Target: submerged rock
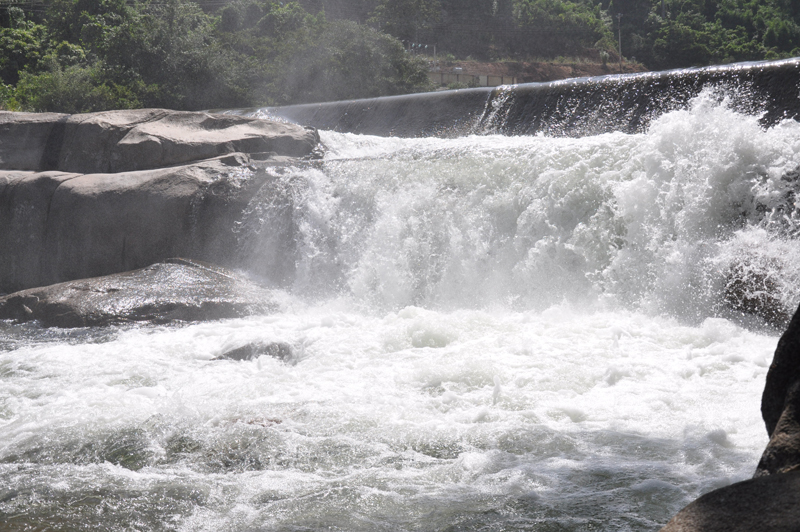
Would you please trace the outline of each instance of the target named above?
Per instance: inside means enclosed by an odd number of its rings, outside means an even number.
[[[232,318],[273,311],[278,308],[269,291],[227,270],[209,264],[183,259],[170,259],[138,270],[105,276],[61,283],[45,287],[25,290],[0,298],[0,319],[12,319],[21,322],[36,320],[48,327],[75,327],[98,326],[134,322],[146,322],[160,324],[181,321],[199,321]]]
[[[253,360],[263,355],[272,357],[284,361],[291,361],[294,357],[294,351],[291,345],[285,342],[254,342],[226,352],[215,359],[218,360],[226,360],[246,361]]]
[[[760,261],[744,257],[742,260],[732,265],[725,275],[724,301],[728,307],[739,312],[760,317],[768,324],[777,328],[785,327],[791,316],[791,310],[787,311],[781,298],[779,283],[780,264],[775,261],[764,260]]]

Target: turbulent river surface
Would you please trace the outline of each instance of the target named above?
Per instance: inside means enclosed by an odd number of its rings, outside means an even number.
[[[765,130],[756,116],[737,113],[716,95],[705,92],[686,109],[665,113],[640,134],[611,133],[580,138],[473,136],[450,139],[400,139],[320,132],[327,151],[324,160],[299,167],[274,169],[272,182],[253,201],[235,232],[243,271],[275,287],[283,309],[271,315],[182,326],[57,330],[0,322],[0,528],[5,530],[356,531],[654,531],[700,494],[751,477],[767,439],[758,407],[780,324],[799,302],[800,264],[794,196],[800,162],[800,123],[788,120]],[[254,341],[289,343],[293,354],[286,361],[265,355],[250,361],[213,360],[224,352]]]

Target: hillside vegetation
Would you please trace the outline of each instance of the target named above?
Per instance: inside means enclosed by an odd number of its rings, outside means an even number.
[[[792,0],[438,0],[308,0],[279,2],[268,0],[6,0],[0,3],[0,108],[68,112],[94,111],[114,108],[159,107],[186,109],[275,105],[399,94],[432,89],[426,73],[432,59],[522,60],[586,56],[616,61],[620,33],[623,57],[656,69],[785,57],[800,55],[800,3]]]

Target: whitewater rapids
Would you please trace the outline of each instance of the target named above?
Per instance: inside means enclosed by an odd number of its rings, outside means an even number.
[[[699,494],[751,477],[767,439],[759,409],[764,380],[780,331],[730,305],[731,272],[764,281],[775,305],[790,313],[800,300],[800,270],[791,177],[800,164],[800,123],[787,121],[765,130],[755,117],[737,113],[706,92],[687,109],[662,115],[642,134],[614,133],[582,138],[475,136],[453,139],[398,139],[320,132],[328,153],[321,163],[273,171],[273,181],[250,206],[236,232],[243,271],[276,288],[284,307],[273,315],[176,327],[135,327],[60,331],[0,322],[0,523],[12,528],[47,525],[78,530],[284,531],[655,530]],[[285,361],[265,356],[246,362],[213,360],[225,352],[254,341],[289,343],[294,355]]]

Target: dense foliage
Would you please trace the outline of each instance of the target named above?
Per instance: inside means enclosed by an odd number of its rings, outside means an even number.
[[[414,42],[436,44],[439,50],[462,57],[469,55],[476,59],[501,59],[554,58],[558,56],[599,56],[593,50],[617,54],[621,34],[623,56],[633,58],[652,69],[694,66],[745,60],[767,59],[800,55],[800,3],[796,0],[376,0],[375,18],[385,30],[399,38]],[[327,0],[332,9],[338,0]]]
[[[155,107],[193,109],[284,104],[387,95],[428,89],[427,63],[407,53],[397,38],[351,21],[327,21],[323,11],[311,14],[295,1],[282,3],[265,0],[235,0],[221,5],[217,1],[204,11],[202,3],[185,0],[51,0],[44,11],[27,11],[15,6],[6,7],[0,30],[0,103],[10,108],[68,112],[93,111],[112,108]]]
[[[564,56],[615,60],[621,35],[622,55],[656,69],[800,55],[800,2],[789,0],[207,0],[0,0],[0,107],[71,112],[145,106],[191,109],[286,104],[395,94],[430,89],[426,61],[435,57],[499,60],[551,59]]]

